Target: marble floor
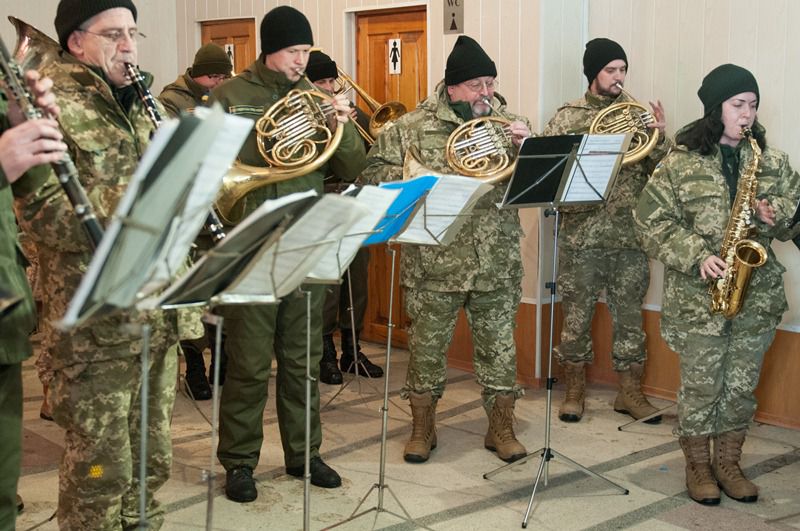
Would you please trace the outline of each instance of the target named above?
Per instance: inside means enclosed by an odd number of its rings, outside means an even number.
[[[541,461],[539,449],[545,445],[546,391],[530,390],[517,402],[515,431],[532,456],[525,463],[516,464],[484,480],[483,476],[505,464],[482,446],[487,423],[481,404],[479,388],[471,374],[450,369],[447,390],[437,409],[438,447],[426,464],[407,464],[402,459],[402,448],[410,432],[410,408],[399,396],[408,358],[408,352],[395,349],[391,361],[384,489],[373,488],[380,480],[383,379],[346,380],[346,387],[322,385],[323,458],[343,476],[342,488],[330,490],[311,487],[308,507],[309,529],[322,529],[341,523],[342,530],[427,528],[437,530],[520,529]],[[677,530],[682,529],[800,529],[800,431],[755,424],[744,447],[743,468],[761,489],[758,503],[742,504],[724,497],[719,507],[705,507],[692,502],[686,495],[682,456],[672,430],[676,422],[674,407],[668,410],[661,425],[636,424],[621,432],[616,428],[628,418],[611,410],[615,389],[603,386],[590,386],[585,418],[577,424],[563,424],[553,414],[550,447],[558,453],[549,463],[547,485],[540,481],[534,498],[528,528],[545,530],[602,529]],[[273,400],[269,399],[264,418],[265,439],[259,465],[255,471],[259,495],[253,503],[239,504],[227,500],[223,492],[224,470],[215,462],[212,525],[216,530],[300,530],[304,523],[304,482],[285,474]],[[205,529],[209,496],[206,478],[212,466],[211,429],[211,401],[193,403],[185,394],[178,393],[173,420],[174,463],[171,480],[157,494],[166,511],[165,530]],[[26,506],[18,521],[17,530],[58,529],[51,517],[56,509],[58,465],[64,433],[54,424],[40,419],[41,390],[32,361],[25,364],[24,457],[19,489]],[[365,343],[365,351],[374,362],[385,365],[385,348]],[[626,496],[612,484],[571,467],[567,458],[629,491]],[[355,511],[367,513],[349,522],[343,522]],[[558,387],[554,394],[554,414],[561,391]],[[654,401],[660,406],[668,407],[670,402]],[[406,510],[413,522],[402,516]]]

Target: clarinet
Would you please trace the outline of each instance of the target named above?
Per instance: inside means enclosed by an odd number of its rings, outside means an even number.
[[[56,176],[87,236],[93,251],[97,248],[103,236],[104,231],[80,182],[78,172],[68,152],[65,152],[61,160],[51,164]],[[10,55],[3,41],[0,37],[0,75],[5,83],[11,96],[19,106],[25,118],[30,120],[53,117],[44,112],[35,105],[33,97],[25,85],[23,72],[20,66]]]
[[[130,63],[125,63],[126,75],[131,82],[144,106],[151,121],[155,128],[159,128],[163,120],[157,106],[155,99],[145,84],[144,79],[139,70],[136,66]],[[212,208],[207,215],[204,227],[211,236],[214,243],[218,243],[226,236],[223,224]]]

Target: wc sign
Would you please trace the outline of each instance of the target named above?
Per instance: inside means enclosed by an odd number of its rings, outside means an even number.
[[[402,53],[401,52],[401,39],[388,39],[388,58],[389,74],[394,74],[398,75],[401,74]]]
[[[464,4],[465,0],[444,0],[443,3],[444,8],[443,19],[444,24],[443,31],[444,34],[459,34],[463,33],[464,23]]]

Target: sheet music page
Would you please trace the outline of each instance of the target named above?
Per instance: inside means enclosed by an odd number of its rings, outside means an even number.
[[[252,261],[252,266],[225,291],[225,295],[235,294],[240,295],[260,293],[265,285],[274,286],[274,295],[278,298],[285,296],[300,285],[321,257],[333,247],[338,246],[340,240],[358,219],[367,215],[370,212],[353,198],[340,196],[336,194],[326,194],[317,201],[287,228],[278,241],[267,249]]]
[[[435,176],[420,176],[409,180],[380,183],[379,188],[400,191],[398,197],[392,202],[384,218],[379,221],[375,228],[375,233],[368,237],[362,245],[366,246],[386,242],[398,234],[407,224],[418,206],[419,201],[435,184],[439,178]]]
[[[396,242],[429,245],[446,245],[451,242],[469,215],[472,208],[479,198],[491,190],[493,186],[477,179],[468,177],[453,175],[442,175],[427,195],[423,205],[419,208],[406,229],[396,238]]]
[[[401,191],[367,185],[361,188],[357,195],[353,196],[356,201],[367,209],[367,214],[356,221],[342,239],[340,244],[331,248],[329,252],[322,256],[309,274],[310,279],[335,282],[339,280],[349,266],[364,241],[371,235],[373,230],[386,213],[391,204],[399,195]],[[342,195],[348,194],[346,190]]]
[[[564,203],[594,201],[602,201],[609,183],[615,175],[615,170],[619,158],[624,154],[626,141],[630,136],[626,134],[599,135],[585,135],[577,154],[576,161],[569,176],[563,200]]]

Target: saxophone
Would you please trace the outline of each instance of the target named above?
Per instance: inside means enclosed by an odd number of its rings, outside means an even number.
[[[740,311],[750,280],[754,268],[762,266],[767,261],[767,252],[764,246],[750,238],[754,232],[753,220],[758,180],[756,175],[761,157],[761,151],[749,128],[743,128],[740,134],[749,141],[753,155],[752,159],[740,175],[737,185],[737,191],[722,243],[720,254],[727,267],[724,275],[711,284],[709,291],[711,298],[710,311],[715,314],[722,314],[726,319],[731,319]]]

